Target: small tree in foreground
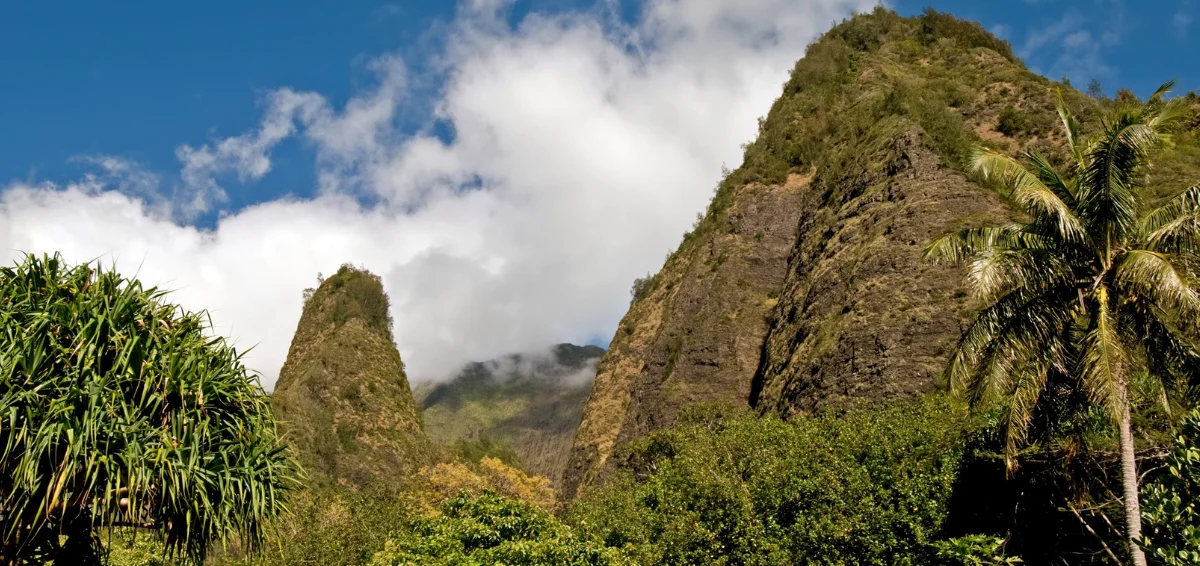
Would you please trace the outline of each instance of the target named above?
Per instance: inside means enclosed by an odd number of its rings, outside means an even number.
[[[31,255],[15,266],[0,268],[0,564],[98,564],[103,553],[101,534],[121,526],[145,530],[160,538],[170,554],[201,562],[210,543],[237,539],[250,548],[263,541],[266,523],[284,510],[286,493],[295,486],[298,470],[277,435],[267,398],[234,349],[221,339],[205,335],[207,318],[164,301],[164,292],[91,265],[67,266],[59,256],[38,258]]]
[[[1051,381],[1065,380],[1086,391],[1092,404],[1104,410],[1119,430],[1126,535],[1135,566],[1147,564],[1138,543],[1141,535],[1135,450],[1130,413],[1130,377],[1143,369],[1170,390],[1174,381],[1200,382],[1200,357],[1195,349],[1200,308],[1200,296],[1196,284],[1200,263],[1200,186],[1183,191],[1157,209],[1151,209],[1143,188],[1152,151],[1170,140],[1168,132],[1186,111],[1181,99],[1164,100],[1168,82],[1143,105],[1125,107],[1106,118],[1095,138],[1082,139],[1076,122],[1059,98],[1059,111],[1070,156],[1069,169],[1061,175],[1040,153],[1027,153],[1029,167],[994,151],[978,150],[973,167],[981,176],[998,180],[1027,215],[1027,221],[1006,226],[969,229],[941,237],[929,245],[926,257],[969,263],[968,282],[986,304],[953,353],[947,371],[952,390],[964,394],[974,407],[1002,400],[1005,404],[1006,449],[1010,466],[1030,424],[1035,406]]]

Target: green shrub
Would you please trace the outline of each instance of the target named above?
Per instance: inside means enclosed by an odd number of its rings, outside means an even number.
[[[787,422],[749,414],[745,409],[699,408],[681,415],[682,425],[653,434],[635,444],[619,459],[621,468],[613,480],[594,489],[568,511],[568,521],[581,532],[622,550],[642,564],[775,564],[808,563],[817,558],[827,564],[926,564],[932,559],[933,547],[947,513],[947,503],[962,453],[963,427],[943,399],[930,399]]]
[[[486,435],[475,439],[461,439],[455,442],[450,448],[456,458],[470,466],[475,466],[485,457],[495,458],[507,465],[516,468],[522,468],[522,462],[515,449],[510,445],[502,441],[494,440]]]
[[[161,540],[144,533],[138,533],[131,529],[122,529],[113,532],[108,536],[102,537],[108,553],[106,563],[110,566],[174,566],[180,562],[168,558]]]
[[[502,497],[491,491],[476,495],[462,494],[443,503],[440,516],[427,518],[415,524],[412,529],[388,541],[369,563],[373,566],[491,564],[538,566],[579,565],[612,565],[629,563],[617,551],[579,537],[548,513],[529,503]]]
[[[630,291],[631,297],[631,301],[630,306],[634,305],[642,300],[656,289],[659,278],[659,274],[648,274],[645,277],[637,278],[634,281]]]
[[[932,43],[941,38],[947,38],[955,42],[960,46],[967,49],[982,48],[990,49],[998,53],[1010,61],[1018,63],[1011,46],[1008,42],[998,38],[977,22],[961,20],[948,13],[941,13],[928,7],[919,18],[921,39],[926,43]]]
[[[1020,134],[1030,132],[1034,127],[1033,119],[1026,113],[1020,110],[1013,108],[1009,108],[1004,110],[1000,113],[997,131],[1009,137],[1015,137]]]
[[[370,490],[362,493],[352,493],[337,491],[303,492],[291,507],[292,515],[285,520],[276,524],[275,536],[257,557],[245,557],[236,548],[228,550],[212,562],[212,566],[299,566],[303,565],[356,566],[367,563],[375,552],[383,548],[386,540],[410,528],[420,515],[415,502],[398,491]]]
[[[0,268],[0,436],[0,564],[98,564],[105,533],[121,525],[144,525],[149,535],[166,544],[170,554],[201,563],[211,543],[239,540],[252,549],[266,538],[265,525],[285,510],[287,497],[298,482],[299,470],[276,431],[274,415],[255,375],[242,365],[241,355],[223,339],[212,337],[207,316],[170,303],[166,293],[94,264],[68,265],[60,256],[27,256],[18,265]]]
[[[1022,563],[1021,558],[1006,556],[1003,549],[1005,541],[1003,538],[978,534],[965,536],[937,542],[933,545],[937,548],[937,557],[948,566],[1002,566]]]
[[[1142,514],[1144,526],[1143,546],[1152,560],[1157,563],[1170,566],[1200,565],[1200,410],[1193,410],[1181,427],[1173,449],[1166,462],[1167,470],[1163,476],[1143,488]]]
[[[328,279],[329,285],[321,286],[311,294],[305,293],[305,303],[315,298],[325,299],[329,294],[334,297],[333,301],[325,307],[334,313],[334,323],[340,326],[353,318],[361,319],[368,327],[382,330],[391,338],[393,321],[390,315],[390,306],[387,296],[382,290],[381,278],[363,268],[357,268],[349,264],[343,264],[335,274]]]

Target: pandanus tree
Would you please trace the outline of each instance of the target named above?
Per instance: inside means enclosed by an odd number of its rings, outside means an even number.
[[[270,520],[285,510],[287,494],[296,484],[299,471],[276,432],[268,399],[233,347],[210,334],[206,316],[168,303],[163,292],[90,264],[69,267],[59,256],[28,257],[13,266],[0,268],[0,564],[97,564],[103,553],[101,536],[115,528],[137,528],[161,539],[168,554],[200,563],[211,543],[238,540],[249,548],[261,543]]]
[[[935,239],[926,249],[926,258],[967,264],[967,283],[985,305],[953,351],[945,373],[952,391],[964,396],[976,408],[1001,403],[1007,464],[1011,472],[1028,433],[1035,408],[1051,380],[1070,383],[1094,407],[1104,411],[1118,430],[1126,535],[1133,564],[1147,563],[1137,543],[1141,533],[1134,437],[1131,422],[1131,378],[1143,371],[1171,391],[1180,383],[1200,383],[1200,357],[1196,350],[1200,300],[1196,282],[1200,269],[1200,187],[1189,188],[1163,202],[1152,203],[1147,184],[1150,161],[1156,150],[1171,142],[1170,132],[1187,110],[1180,99],[1164,99],[1173,83],[1166,84],[1144,103],[1116,109],[1103,119],[1098,132],[1086,138],[1059,95],[1058,108],[1069,157],[1058,169],[1043,155],[1029,151],[1018,160],[982,147],[974,152],[974,172],[1003,186],[1024,214],[1022,221],[1008,225],[967,229]]]

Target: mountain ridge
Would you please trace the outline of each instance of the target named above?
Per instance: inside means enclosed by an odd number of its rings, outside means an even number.
[[[468,363],[451,381],[419,385],[414,391],[414,398],[422,411],[426,432],[435,443],[447,445],[466,440],[499,441],[512,447],[526,472],[547,477],[554,486],[558,485],[585,400],[590,391],[595,365],[605,350],[593,345],[581,346],[563,343],[542,352],[511,354],[490,361]]]
[[[909,19],[881,7],[841,23],[810,45],[760,126],[758,138],[745,149],[744,164],[723,179],[705,215],[656,274],[635,284],[635,301],[619,325],[598,372],[571,453],[560,496],[568,500],[602,478],[623,446],[655,429],[672,425],[682,407],[699,402],[735,403],[785,417],[848,406],[860,400],[884,400],[917,395],[934,389],[947,355],[978,306],[961,285],[961,270],[920,261],[922,248],[931,238],[952,229],[1003,222],[1014,215],[994,187],[969,175],[971,149],[981,144],[1011,155],[1033,149],[1062,164],[1063,139],[1055,130],[1055,101],[1060,95],[1085,124],[1095,124],[1100,102],[1029,71],[1004,42],[976,24],[930,10]],[[1190,177],[1169,165],[1160,168],[1182,180]],[[1195,159],[1182,170],[1197,171]]]

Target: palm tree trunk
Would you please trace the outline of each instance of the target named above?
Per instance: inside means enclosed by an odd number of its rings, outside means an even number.
[[[1138,543],[1141,537],[1141,523],[1138,478],[1136,466],[1134,442],[1131,425],[1131,415],[1128,400],[1124,398],[1120,426],[1120,439],[1123,492],[1127,536],[1130,553],[1134,566],[1146,566],[1147,562],[1144,554]]]

